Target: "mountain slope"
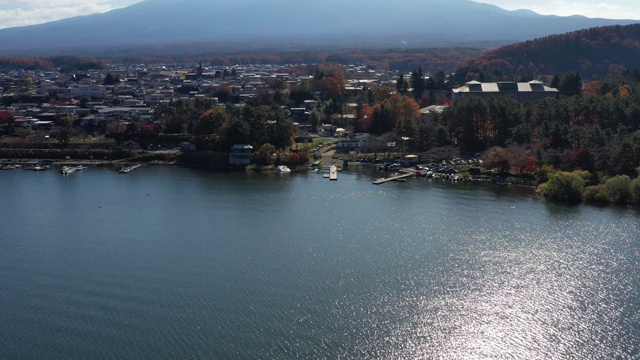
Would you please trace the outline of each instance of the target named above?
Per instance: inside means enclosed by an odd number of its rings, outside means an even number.
[[[572,17],[542,16],[529,11],[507,11],[492,5],[476,3],[468,0],[405,0],[401,2],[390,0],[326,0],[313,2],[296,0],[219,0],[214,2],[207,0],[147,0],[129,7],[105,13],[68,19],[39,25],[0,30],[0,51],[114,46],[205,41],[318,41],[348,45],[369,44],[378,45],[399,44],[404,40],[415,46],[424,46],[435,40],[456,42],[461,40],[514,42],[589,27],[615,24],[628,24],[634,21],[594,19],[576,16]]]
[[[584,79],[596,79],[624,69],[640,68],[640,23],[626,26],[609,26],[582,30],[560,35],[555,35],[502,47],[494,50],[489,51],[478,57],[468,60],[456,72],[458,79],[463,81],[468,73],[477,74],[483,72],[485,77],[489,77],[493,74],[506,74],[520,76],[527,75],[532,76],[560,74],[575,71],[579,71]]]

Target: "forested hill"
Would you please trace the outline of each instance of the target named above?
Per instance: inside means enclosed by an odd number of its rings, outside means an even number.
[[[466,61],[456,72],[458,81],[465,81],[473,77],[488,81],[496,80],[507,75],[535,77],[543,75],[551,75],[569,72],[579,72],[584,80],[599,79],[609,74],[615,74],[624,69],[640,68],[640,23],[626,26],[609,26],[593,28],[572,32],[562,35],[555,35],[506,46],[487,52],[480,56]]]

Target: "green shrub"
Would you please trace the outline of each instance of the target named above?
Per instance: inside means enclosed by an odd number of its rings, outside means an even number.
[[[585,188],[583,195],[585,202],[595,204],[606,205],[612,202],[611,201],[606,193],[605,193],[603,185],[597,185],[593,186],[589,186]]]
[[[542,184],[548,182],[550,177],[554,172],[555,171],[552,165],[544,165],[540,167],[539,167],[536,172],[535,174],[536,180],[538,184]]]
[[[605,182],[604,186],[604,190],[611,201],[612,202],[618,204],[626,204],[630,203],[632,199],[631,188],[631,179],[626,175],[621,175],[609,179]]]
[[[640,175],[639,177],[632,181],[630,186],[630,190],[632,198],[632,203],[638,205],[640,205]]]
[[[584,177],[587,176],[588,172],[582,171],[567,172],[561,171],[550,176],[549,181],[541,185],[540,184],[540,189],[545,197],[552,201],[561,202],[565,202],[571,204],[580,204],[583,200],[583,191],[585,187],[585,181]]]

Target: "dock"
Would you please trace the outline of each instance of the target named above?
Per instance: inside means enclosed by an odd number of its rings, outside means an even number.
[[[393,181],[404,181],[404,179],[415,176],[415,173],[411,172],[403,172],[398,174],[397,174],[384,178],[380,178],[373,181],[373,185],[378,185]]]
[[[135,164],[137,165],[127,166],[126,166],[120,169],[119,172],[119,173],[123,174],[128,173],[132,171],[141,167],[143,165],[139,164]]]
[[[336,181],[337,179],[337,170],[338,172],[336,165],[331,165],[330,168],[329,175],[329,179],[332,180]]]

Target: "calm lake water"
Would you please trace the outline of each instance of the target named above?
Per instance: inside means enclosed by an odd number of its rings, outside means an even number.
[[[317,174],[218,174],[176,167],[145,167],[123,176],[112,170],[90,169],[64,177],[57,171],[43,173],[20,170],[0,172],[0,359],[514,359],[638,359],[640,347],[640,213],[634,210],[583,206],[569,207],[547,203],[528,189],[495,188],[485,184],[455,184],[417,179],[377,186],[370,184],[380,173],[342,172],[334,183]]]

